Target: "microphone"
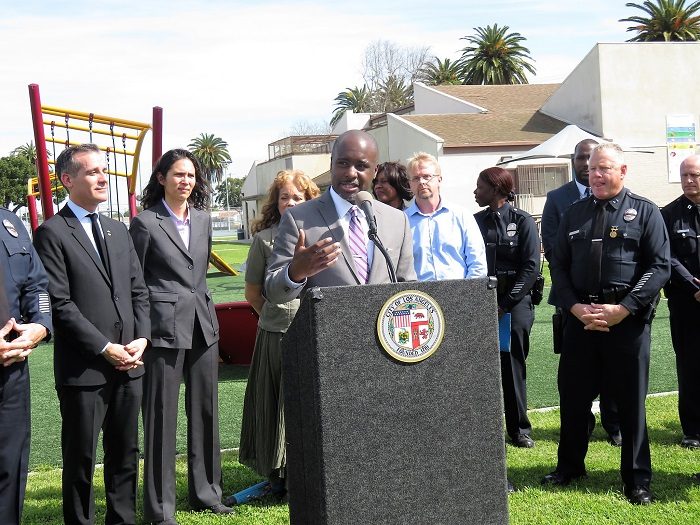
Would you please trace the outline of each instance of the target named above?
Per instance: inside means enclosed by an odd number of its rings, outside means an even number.
[[[372,201],[372,197],[370,193],[366,191],[359,191],[355,197],[355,204],[364,212],[369,228],[368,237],[374,244],[381,253],[385,259],[389,278],[391,283],[396,283],[397,281],[395,269],[387,251],[378,236],[377,231],[377,226],[375,217],[373,213]]]
[[[366,191],[359,191],[355,197],[355,204],[363,211],[369,227],[369,235],[370,237],[377,234],[377,227],[376,220],[373,213],[372,201],[372,197],[370,193]]]

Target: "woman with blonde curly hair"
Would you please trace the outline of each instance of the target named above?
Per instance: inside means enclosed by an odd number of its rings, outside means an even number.
[[[281,349],[280,342],[291,322],[299,305],[299,299],[280,305],[272,304],[266,301],[262,294],[266,270],[281,217],[287,208],[318,196],[320,192],[315,183],[300,170],[285,170],[279,172],[271,185],[261,216],[251,227],[254,237],[247,260],[245,279],[245,298],[260,315],[252,364],[250,369],[244,402],[239,457],[239,461],[270,481],[272,493],[280,498],[285,494],[286,462],[285,435],[281,367]]]

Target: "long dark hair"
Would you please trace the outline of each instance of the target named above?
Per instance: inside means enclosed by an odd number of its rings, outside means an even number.
[[[149,208],[161,201],[164,196],[164,188],[157,178],[160,173],[164,178],[174,163],[182,159],[188,159],[193,163],[195,170],[195,185],[188,199],[188,203],[196,209],[201,210],[205,210],[209,208],[210,202],[210,187],[208,182],[203,175],[203,171],[200,163],[196,157],[189,151],[184,149],[172,149],[162,155],[155,165],[151,176],[147,185],[143,190],[141,197],[141,203],[144,209]]]
[[[410,201],[413,197],[413,193],[411,192],[406,167],[399,162],[384,162],[378,166],[376,175],[372,183],[372,187],[374,188],[377,178],[382,174],[386,177],[387,181],[396,191],[398,196],[404,201]]]

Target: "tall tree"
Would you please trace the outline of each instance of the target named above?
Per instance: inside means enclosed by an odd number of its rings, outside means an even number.
[[[629,26],[626,31],[638,33],[627,41],[632,42],[665,41],[695,41],[700,40],[700,1],[695,1],[686,6],[686,0],[658,0],[654,2],[647,0],[642,4],[628,3],[624,5],[643,11],[647,16],[632,16],[618,21],[623,22],[628,22],[636,25]]]
[[[355,113],[370,112],[373,106],[372,99],[372,94],[366,85],[360,87],[348,88],[338,94],[335,99],[336,105],[330,123],[332,127],[341,118],[345,111],[350,111]]]
[[[461,38],[471,44],[463,49],[461,60],[464,64],[463,73],[463,84],[524,84],[528,83],[525,71],[535,74],[536,70],[532,64],[533,60],[528,49],[520,43],[526,40],[519,32],[508,33],[509,26],[498,27],[498,23],[484,28],[480,27],[474,28],[476,35],[468,36]]]
[[[26,205],[27,201],[27,183],[29,179],[35,175],[35,167],[33,163],[23,156],[15,155],[0,158],[0,199],[3,206],[16,213],[19,208]]]
[[[221,208],[241,207],[241,192],[244,179],[230,177],[223,180],[216,190],[215,203]]]
[[[231,158],[227,148],[228,148],[227,142],[213,134],[201,133],[199,136],[193,139],[187,147],[200,162],[210,183],[215,184],[221,179],[227,165],[231,163]]]
[[[378,86],[374,96],[375,104],[375,111],[384,112],[390,112],[413,103],[413,90],[411,84],[406,85],[405,80],[399,77],[391,76]]]
[[[418,79],[428,85],[453,85],[462,84],[462,76],[463,65],[460,60],[454,61],[448,58],[442,60],[435,56],[433,60],[424,64],[419,73]]]

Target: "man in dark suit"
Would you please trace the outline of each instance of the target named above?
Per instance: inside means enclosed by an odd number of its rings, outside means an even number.
[[[576,145],[572,159],[573,180],[548,193],[542,215],[541,226],[541,235],[545,258],[551,264],[558,228],[565,211],[576,201],[587,198],[591,195],[589,180],[588,162],[592,150],[599,143],[592,139],[585,139]],[[608,442],[615,446],[621,446],[620,426],[616,403],[608,392],[600,392],[600,410],[601,422],[608,435]],[[551,286],[548,302],[557,308],[560,320],[562,315],[557,302],[556,288]],[[592,434],[595,425],[595,416],[591,413],[589,417],[589,429]]]
[[[103,430],[104,476],[107,504],[105,524],[134,524],[138,471],[138,416],[142,395],[142,356],[150,336],[148,293],[138,259],[126,227],[122,223],[96,214],[97,206],[108,199],[108,182],[104,166],[104,157],[94,144],[68,147],[58,156],[55,170],[69,194],[69,200],[56,216],[46,221],[36,232],[35,245],[49,276],[49,286],[55,330],[54,371],[62,419],[61,443],[63,464],[62,485],[64,522],[71,524],[90,524],[94,522],[94,496],[92,483],[98,434]]]
[[[20,523],[27,478],[31,426],[30,415],[30,388],[27,358],[40,341],[48,339],[52,328],[48,290],[48,279],[43,266],[31,243],[31,239],[18,217],[7,209],[0,207],[0,242],[0,329],[0,404],[0,523],[10,525]]]
[[[700,449],[700,352],[698,348],[697,328],[695,324],[700,316],[700,155],[691,155],[680,164],[680,177],[683,194],[661,210],[670,237],[671,265],[671,278],[664,288],[668,302],[671,336],[675,354],[678,383],[678,409],[683,436],[681,446],[692,449]]]
[[[352,130],[344,133],[336,139],[331,156],[331,187],[319,197],[288,209],[282,217],[265,283],[265,297],[273,303],[283,303],[292,300],[310,287],[389,283],[389,275],[384,258],[367,238],[367,223],[363,213],[354,203],[357,193],[368,188],[377,171],[378,151],[376,140],[365,131]],[[398,281],[416,280],[413,262],[411,233],[407,217],[402,211],[373,200],[373,212],[376,218],[378,233],[395,267]],[[353,226],[356,216],[362,219]]]
[[[162,525],[175,525],[176,496],[175,467],[177,420],[180,384],[184,377],[188,435],[188,494],[191,508],[229,515],[233,510],[221,503],[221,467],[218,410],[218,350],[219,328],[214,303],[207,287],[206,276],[212,245],[212,227],[209,207],[209,188],[198,160],[188,150],[174,149],[165,153],[156,164],[140,199],[145,210],[132,220],[130,231],[142,267],[151,302],[152,346],[144,357],[145,367],[143,411],[144,431],[144,519]]]

